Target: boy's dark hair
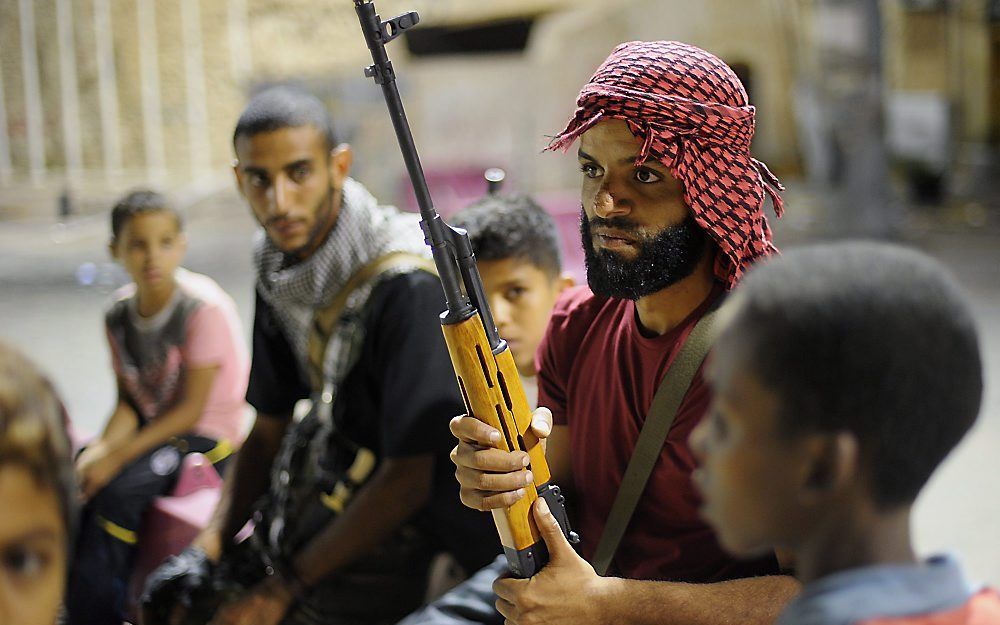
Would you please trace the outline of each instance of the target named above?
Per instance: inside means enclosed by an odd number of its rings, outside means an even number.
[[[327,151],[331,150],[339,144],[334,129],[332,119],[327,109],[318,98],[301,88],[283,85],[268,88],[252,96],[237,122],[233,137],[233,147],[241,136],[251,137],[257,134],[287,128],[311,126],[319,130],[326,140]]]
[[[719,346],[736,347],[762,384],[774,391],[780,403],[779,426],[789,435],[813,431],[849,431],[857,437],[876,506],[883,510],[912,503],[937,466],[965,435],[977,418],[983,390],[982,367],[976,328],[968,305],[954,278],[940,263],[919,252],[885,244],[853,242],[823,245],[795,250],[750,272],[739,287],[733,320],[720,337]]]
[[[455,214],[451,220],[452,225],[467,229],[477,259],[487,261],[515,258],[526,260],[553,278],[561,274],[562,262],[558,232],[551,216],[527,195],[488,195]]]
[[[53,386],[28,359],[17,350],[0,342],[0,467],[15,465],[23,467],[31,473],[39,485],[49,488],[56,494],[64,520],[68,540],[72,542],[77,519],[79,497],[71,457],[71,448],[66,429],[67,425],[66,414]],[[5,506],[17,505],[13,502],[3,502]]]
[[[112,239],[117,239],[129,221],[136,215],[157,212],[165,212],[174,216],[177,222],[178,231],[183,230],[183,218],[181,214],[167,199],[163,194],[147,189],[138,189],[129,193],[118,201],[112,209],[111,214]]]

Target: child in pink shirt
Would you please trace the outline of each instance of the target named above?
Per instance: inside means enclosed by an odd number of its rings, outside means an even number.
[[[106,314],[106,328],[118,389],[118,403],[101,436],[81,453],[75,464],[85,503],[81,522],[81,533],[71,567],[66,604],[69,623],[107,624],[123,622],[127,586],[141,517],[155,498],[172,490],[186,452],[202,452],[219,470],[242,440],[249,359],[234,301],[210,278],[179,268],[186,246],[179,215],[157,192],[136,191],[123,198],[112,210],[111,253],[135,281],[118,291]]]

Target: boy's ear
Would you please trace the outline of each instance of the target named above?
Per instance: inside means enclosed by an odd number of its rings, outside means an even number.
[[[571,274],[564,272],[558,276],[556,284],[557,288],[557,292],[560,293],[566,289],[575,286],[575,281]]]
[[[815,435],[806,442],[808,458],[808,463],[802,486],[803,495],[807,501],[825,498],[834,493],[844,491],[860,480],[860,451],[857,438],[849,432],[842,431],[837,433]]]
[[[353,160],[353,154],[349,144],[342,143],[331,150],[329,162],[331,183],[332,187],[336,190],[342,189],[344,182],[349,175]]]

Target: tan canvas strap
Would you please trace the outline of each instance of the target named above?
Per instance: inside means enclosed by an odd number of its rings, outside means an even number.
[[[716,310],[712,309],[699,320],[687,338],[665,374],[652,401],[618,492],[614,501],[592,561],[593,566],[599,575],[604,575],[607,571],[623,536],[632,518],[639,499],[644,491],[650,475],[660,455],[668,433],[676,417],[677,412],[697,371],[708,352],[715,337],[715,324]]]
[[[351,295],[355,290],[388,271],[405,267],[413,267],[437,275],[433,261],[425,257],[405,252],[393,252],[379,257],[359,269],[348,281],[327,306],[316,311],[310,331],[308,346],[308,372],[311,387],[315,392],[323,389],[323,370],[327,346]]]

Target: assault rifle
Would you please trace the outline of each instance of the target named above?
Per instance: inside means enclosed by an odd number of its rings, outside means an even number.
[[[536,489],[527,488],[525,496],[508,508],[493,510],[494,518],[511,572],[518,577],[531,577],[548,562],[548,554],[531,512],[532,505],[539,496],[544,498],[568,540],[578,543],[579,537],[570,530],[561,489],[552,482],[542,446],[530,430],[531,412],[508,345],[499,335],[492,316],[467,232],[444,223],[434,208],[397,88],[394,71],[386,52],[386,44],[420,21],[417,12],[409,12],[382,22],[371,0],[353,0],[374,63],[364,71],[381,87],[421,213],[421,226],[431,250],[444,292],[447,310],[441,314],[442,327],[459,386],[468,414],[483,421],[503,434],[497,448],[507,451],[527,451]]]

